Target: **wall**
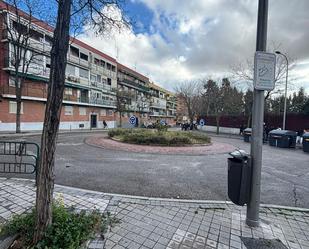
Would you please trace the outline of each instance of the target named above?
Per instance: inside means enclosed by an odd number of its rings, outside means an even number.
[[[220,127],[219,132],[219,133],[232,134],[239,135],[239,133],[240,129],[238,128],[225,127]],[[198,128],[204,131],[215,132],[217,132],[217,127],[215,126],[211,126],[207,125],[202,127],[198,126],[200,127]]]
[[[101,115],[101,110],[104,108],[92,107],[86,107],[86,115],[79,115],[79,106],[73,104],[73,115],[65,115],[65,110],[64,112],[65,105],[63,105],[61,115],[61,120],[59,128],[60,130],[64,129],[66,130],[77,129],[90,129],[90,115],[93,114],[97,115],[97,128],[103,128],[103,120],[105,120],[109,128],[114,128],[116,125],[114,112],[112,116]],[[23,101],[23,114],[21,114],[21,131],[38,130],[42,130],[44,117],[45,113],[45,103],[36,101]],[[3,99],[0,103],[0,131],[15,131],[15,125],[16,115],[9,113],[9,99]],[[81,123],[85,126],[83,128],[79,127]]]
[[[286,129],[291,130],[297,131],[301,131],[309,128],[309,115],[290,113],[287,114],[286,123]],[[245,128],[246,127],[248,122],[248,117],[246,116],[241,115],[237,116],[222,116],[220,119],[220,126],[230,128],[239,128],[243,124]],[[264,117],[264,121],[267,127],[271,128],[269,129],[274,129],[280,127],[282,128],[283,115],[275,115],[267,113]],[[215,116],[208,116],[203,118],[205,121],[207,126],[216,126],[216,120]]]

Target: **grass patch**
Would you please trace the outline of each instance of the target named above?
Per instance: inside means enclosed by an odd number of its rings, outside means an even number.
[[[211,142],[211,139],[207,135],[196,132],[187,131],[185,132],[176,131],[172,131],[141,129],[123,129],[117,128],[119,129],[113,129],[108,132],[109,137],[114,138],[123,142],[128,143],[144,145],[150,145],[173,146],[180,146],[198,144],[207,144]]]
[[[75,249],[79,248],[96,233],[104,233],[107,229],[107,227],[112,225],[116,220],[109,215],[111,214],[101,214],[97,211],[86,212],[86,211],[77,212],[74,208],[65,208],[64,204],[56,201],[53,206],[53,220],[44,237],[37,245],[33,245],[32,241],[35,229],[35,210],[24,214],[15,216],[1,227],[0,233],[2,236],[6,236],[18,234],[19,236],[15,248],[20,248],[43,249],[47,248],[54,249],[58,248],[69,249]]]

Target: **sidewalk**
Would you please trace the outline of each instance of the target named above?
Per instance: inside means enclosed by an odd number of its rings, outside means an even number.
[[[209,248],[249,248],[309,248],[309,210],[288,208],[272,206],[263,206],[260,213],[261,221],[261,227],[252,229],[245,225],[245,208],[239,207],[227,202],[174,200],[126,196],[109,194],[56,185],[55,190],[55,196],[61,195],[64,199],[65,204],[69,206],[73,205],[79,209],[91,209],[96,208],[102,211],[110,211],[120,222],[105,235],[105,241],[100,236],[89,243],[88,249],[103,248],[112,249],[123,248],[135,249],[160,248],[168,249]],[[35,188],[32,180],[0,178],[0,222],[4,222],[14,214],[23,212],[33,206],[35,197]]]
[[[3,138],[12,138],[17,137],[36,136],[41,136],[42,132],[43,131],[30,131],[19,133],[10,132],[6,132],[0,131],[0,139]],[[66,130],[60,130],[58,134],[62,134],[77,133],[89,133],[102,132],[106,132],[109,130],[107,129],[96,128],[94,129],[90,129]]]

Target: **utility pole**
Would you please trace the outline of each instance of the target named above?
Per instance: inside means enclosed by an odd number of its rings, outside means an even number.
[[[252,160],[252,174],[251,191],[250,200],[247,206],[247,214],[246,223],[248,226],[255,227],[259,226],[259,215],[261,179],[262,157],[263,135],[264,107],[264,90],[259,90],[255,89],[253,99],[253,106],[252,129],[251,154]],[[268,10],[268,0],[259,0],[258,11],[257,31],[256,46],[256,51],[266,51],[267,32]]]
[[[287,92],[288,76],[289,62],[287,56],[279,51],[275,51],[275,53],[281,55],[285,58],[286,62],[286,77],[285,90],[284,103],[284,107],[283,122],[282,129],[285,130],[286,128],[286,123],[287,107]]]

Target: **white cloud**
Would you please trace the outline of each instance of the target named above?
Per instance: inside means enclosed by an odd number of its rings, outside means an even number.
[[[99,49],[115,57],[121,62],[143,73],[159,84],[170,89],[181,80],[201,77],[205,75],[227,75],[230,70],[230,66],[242,60],[249,58],[254,55],[255,45],[257,10],[257,1],[241,0],[236,1],[224,0],[197,0],[193,1],[179,0],[134,0],[138,2],[142,2],[154,12],[154,18],[150,28],[152,33],[135,34],[129,30],[120,33],[114,32],[114,35],[106,38],[100,38],[89,32],[85,33],[82,39]],[[308,44],[309,36],[309,18],[308,14],[309,0],[290,0],[278,1],[272,0],[269,6],[269,14],[268,45],[272,42],[277,44],[292,57],[297,58],[298,62],[303,64],[296,67],[294,74],[298,76],[299,85],[308,86],[309,78],[308,72],[309,64],[303,62],[309,59],[309,48]]]

